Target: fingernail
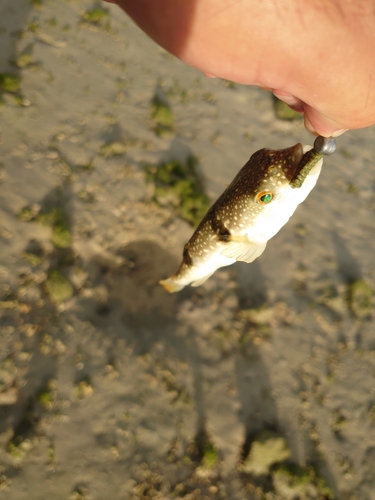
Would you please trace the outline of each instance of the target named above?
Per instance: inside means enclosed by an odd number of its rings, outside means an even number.
[[[305,127],[311,134],[316,135],[320,135],[324,137],[337,137],[341,135],[347,131],[349,129],[341,129],[334,131],[324,131],[324,132],[320,130],[318,131],[313,127],[308,117],[305,115],[304,119],[304,123]]]
[[[336,131],[331,134],[331,137],[337,137],[345,133],[348,129],[342,129],[337,131]]]
[[[216,76],[209,73],[203,71],[204,75],[209,78],[217,78]]]

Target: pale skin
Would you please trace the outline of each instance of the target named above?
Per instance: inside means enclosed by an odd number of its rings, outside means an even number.
[[[239,83],[267,88],[295,109],[304,113],[306,127],[310,132],[324,136],[339,135],[347,129],[363,128],[375,123],[375,0],[115,0],[117,4],[123,8],[145,32],[159,44],[185,62],[199,69],[209,76],[215,76]]]

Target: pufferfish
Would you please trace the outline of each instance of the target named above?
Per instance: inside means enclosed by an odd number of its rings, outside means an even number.
[[[323,162],[323,154],[330,154],[336,149],[335,139],[318,136],[313,147],[299,144],[280,150],[262,149],[254,153],[222,194],[207,212],[183,250],[183,259],[176,273],[169,278],[159,282],[170,294],[179,291],[189,284],[194,287],[201,285],[219,268],[230,265],[237,261],[251,263],[263,253],[269,240],[287,223],[299,204],[303,202],[314,187],[320,174]]]

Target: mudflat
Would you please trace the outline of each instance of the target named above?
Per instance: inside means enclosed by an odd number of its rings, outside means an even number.
[[[84,1],[0,0],[0,500],[101,499],[342,499],[369,500],[375,498],[375,335],[374,323],[375,255],[375,128],[350,132],[339,138],[337,153],[326,159],[317,185],[286,226],[268,244],[265,253],[252,264],[239,263],[216,272],[204,285],[169,296],[157,282],[175,271],[198,218],[221,193],[255,150],[313,143],[300,120],[278,119],[270,93],[216,79],[208,79],[159,48],[117,7]]]

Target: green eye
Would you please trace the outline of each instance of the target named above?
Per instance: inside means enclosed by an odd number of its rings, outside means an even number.
[[[272,199],[272,195],[269,193],[266,194],[260,197],[260,200],[264,203],[269,203]]]
[[[256,201],[259,203],[263,204],[267,204],[272,201],[273,197],[273,194],[270,192],[261,192],[256,195]]]

